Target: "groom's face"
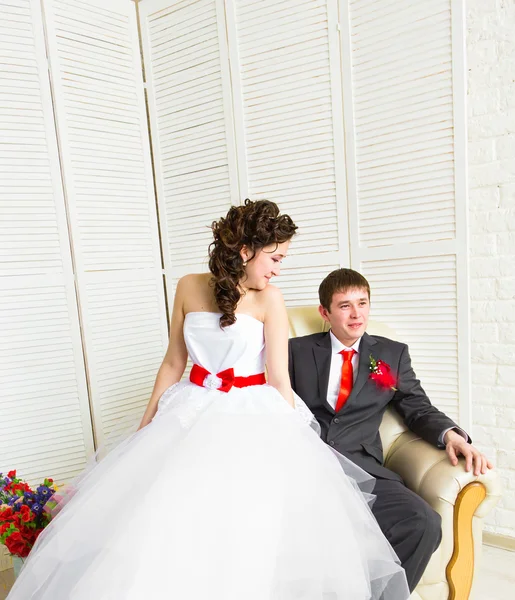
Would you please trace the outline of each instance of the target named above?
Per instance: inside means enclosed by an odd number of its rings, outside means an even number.
[[[370,302],[367,290],[355,288],[352,288],[347,290],[335,292],[333,295],[329,311],[321,306],[319,308],[321,316],[330,324],[333,333],[342,343],[348,347],[352,346],[364,333],[367,327],[370,308]]]

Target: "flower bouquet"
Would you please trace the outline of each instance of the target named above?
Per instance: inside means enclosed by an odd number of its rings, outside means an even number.
[[[12,557],[26,558],[40,534],[50,521],[52,517],[50,512],[53,504],[52,500],[57,489],[52,479],[45,479],[43,483],[34,490],[30,488],[28,484],[16,476],[16,471],[12,470],[4,477],[0,472],[0,543],[6,546]]]

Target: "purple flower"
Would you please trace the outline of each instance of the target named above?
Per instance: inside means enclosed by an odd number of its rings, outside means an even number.
[[[24,504],[26,504],[30,507],[35,501],[36,503],[37,498],[35,494],[31,492],[25,491],[23,495]]]
[[[37,489],[37,493],[39,498],[43,499],[47,499],[53,494],[53,490],[46,486],[39,486]]]
[[[40,516],[43,511],[43,506],[39,504],[36,503],[31,506],[31,510],[38,516]]]

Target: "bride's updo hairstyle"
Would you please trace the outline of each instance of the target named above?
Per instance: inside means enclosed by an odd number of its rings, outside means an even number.
[[[270,244],[278,244],[291,240],[297,228],[288,215],[280,215],[278,206],[273,202],[265,200],[253,201],[246,199],[243,205],[231,207],[226,216],[212,223],[212,228],[214,239],[209,248],[209,268],[213,276],[212,282],[216,303],[222,315],[219,324],[223,327],[233,324],[236,320],[235,313],[236,307],[241,297],[239,282],[245,280],[245,270],[240,251],[244,245],[252,252],[254,257],[257,251]]]

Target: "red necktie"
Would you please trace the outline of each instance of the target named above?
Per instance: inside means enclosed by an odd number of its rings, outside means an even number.
[[[343,350],[339,353],[343,355],[343,362],[342,366],[340,388],[335,409],[337,412],[343,407],[349,396],[352,390],[353,384],[353,374],[352,359],[356,351],[352,349],[350,350]]]

